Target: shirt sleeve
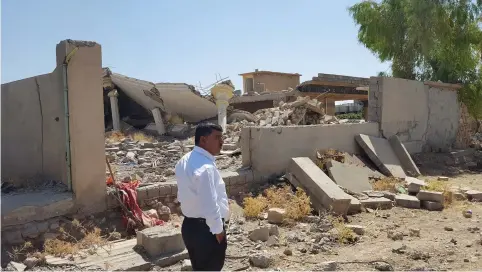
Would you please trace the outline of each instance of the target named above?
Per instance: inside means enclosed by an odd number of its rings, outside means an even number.
[[[198,180],[198,190],[201,204],[200,208],[204,210],[206,218],[206,222],[210,229],[213,234],[218,234],[223,232],[223,224],[219,206],[217,202],[217,195],[215,182],[214,169],[209,167],[206,167],[196,175]]]

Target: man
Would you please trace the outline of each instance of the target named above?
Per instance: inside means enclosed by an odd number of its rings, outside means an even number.
[[[207,123],[197,125],[195,133],[195,146],[193,150],[182,157],[177,164],[175,171],[178,187],[178,198],[184,218],[181,231],[184,242],[188,251],[192,266],[194,271],[221,271],[224,265],[227,242],[225,233],[224,220],[228,220],[229,212],[229,206],[224,182],[216,168],[214,156],[220,153],[223,144],[222,129],[219,125]]]

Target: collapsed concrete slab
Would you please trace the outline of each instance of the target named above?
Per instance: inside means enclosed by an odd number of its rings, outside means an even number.
[[[364,169],[355,165],[345,164],[339,162],[334,160],[331,160],[326,163],[326,167],[328,168],[329,175],[332,180],[339,185],[347,189],[352,192],[358,193],[362,193],[364,191],[372,189],[369,179],[368,172]]]
[[[292,158],[289,168],[289,172],[294,175],[299,182],[320,201],[324,208],[332,211],[337,214],[347,214],[351,201],[350,197],[331,180],[317,165],[315,165],[311,159],[307,157],[300,157],[296,158]]]
[[[393,150],[388,140],[381,138],[360,134],[355,136],[355,140],[362,148],[369,157],[375,164],[380,170],[383,174],[400,178],[405,178],[406,175],[401,165],[400,161]]]
[[[185,248],[180,229],[167,226],[157,226],[149,228],[137,232],[137,245],[142,246],[151,257],[159,256],[164,254],[168,254],[180,252],[184,250]]]
[[[399,159],[401,163],[402,168],[406,171],[405,172],[412,176],[416,177],[421,175],[420,171],[408,152],[403,143],[402,143],[397,135],[392,135],[388,140],[393,150]]]

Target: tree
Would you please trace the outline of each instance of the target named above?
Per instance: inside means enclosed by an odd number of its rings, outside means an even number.
[[[392,76],[409,79],[439,81],[450,83],[460,83],[464,84],[463,90],[459,91],[460,99],[467,107],[470,115],[477,119],[482,119],[482,32],[481,28],[482,20],[482,0],[473,1],[469,0],[383,0],[378,3],[374,1],[364,1],[350,7],[349,11],[355,22],[359,26],[358,35],[359,42],[363,44],[382,61],[392,61]]]

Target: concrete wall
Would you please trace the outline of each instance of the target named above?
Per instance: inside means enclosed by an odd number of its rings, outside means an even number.
[[[372,77],[370,83],[368,121],[379,122],[382,135],[387,138],[393,135],[398,135],[411,154],[423,151],[446,151],[455,143],[460,113],[456,90],[452,89],[450,84],[438,84],[434,86],[428,83],[417,81],[396,78],[378,77]]]
[[[65,158],[66,142],[64,100],[62,76],[62,69],[59,67],[51,73],[4,84],[1,87],[2,118],[1,122],[2,136],[1,144],[2,152],[2,181],[8,181],[16,185],[39,182],[46,180],[55,180],[67,183]]]
[[[256,179],[258,175],[266,176],[284,173],[292,157],[307,156],[313,158],[316,154],[316,150],[333,148],[351,153],[359,153],[359,148],[356,143],[354,137],[359,134],[365,134],[373,136],[379,136],[379,128],[377,123],[365,123],[361,124],[320,125],[310,126],[296,126],[271,128],[261,127],[250,127],[242,129],[241,142],[242,149],[243,165],[246,166],[251,165]]]
[[[105,175],[106,164],[105,159],[104,115],[103,102],[102,73],[102,63],[101,46],[94,42],[88,42],[67,40],[57,44],[57,65],[61,66],[65,59],[71,53],[67,68],[69,96],[70,136],[72,188],[75,196],[75,203],[79,213],[89,213],[105,210],[105,194],[106,190]]]
[[[284,90],[288,90],[288,88],[296,88],[296,86],[300,84],[300,76],[290,75],[266,74],[253,74],[254,86],[254,91],[259,93],[264,91],[275,92]]]

